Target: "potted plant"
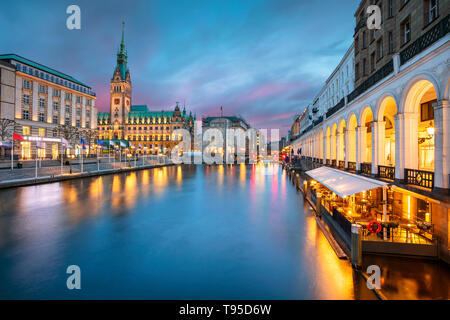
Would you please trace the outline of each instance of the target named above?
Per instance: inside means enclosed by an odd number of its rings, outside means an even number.
[[[383,222],[382,225],[383,227],[390,228],[397,228],[399,226],[399,222],[397,221],[391,221],[389,222]]]
[[[431,223],[427,222],[423,222],[419,221],[416,224],[418,229],[423,230],[421,231],[426,231],[430,230],[432,226]]]

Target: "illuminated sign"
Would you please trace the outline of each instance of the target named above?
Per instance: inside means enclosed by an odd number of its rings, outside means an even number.
[[[36,136],[24,136],[24,140],[28,141],[45,142],[54,142],[61,143],[61,139],[59,138],[52,138]]]

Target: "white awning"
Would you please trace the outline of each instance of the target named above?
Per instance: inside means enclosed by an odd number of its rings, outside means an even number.
[[[386,186],[387,183],[377,180],[368,178],[324,166],[319,168],[305,172],[308,176],[327,187],[339,196],[343,198],[354,194],[373,189]]]

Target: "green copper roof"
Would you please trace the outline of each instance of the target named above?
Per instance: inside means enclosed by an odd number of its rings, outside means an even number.
[[[97,116],[98,120],[105,120],[109,119],[110,115],[110,113],[106,112],[98,112]]]
[[[116,67],[114,73],[118,70],[120,74],[122,80],[125,80],[128,72],[129,72],[129,70],[127,66],[127,52],[125,48],[124,35],[124,24],[123,22],[122,29],[122,41],[121,41],[119,50],[117,53],[117,62]]]
[[[55,70],[33,61],[20,56],[15,54],[4,54],[0,55],[0,60],[14,60],[22,63],[32,67],[51,74],[64,79],[78,84],[88,88],[90,89],[92,88],[83,83],[68,75]]]
[[[150,111],[146,105],[132,105],[129,113],[128,114],[128,118],[132,120],[137,119],[143,118],[141,119],[160,118],[172,118],[176,111],[167,111],[163,110],[159,111]],[[111,114],[107,112],[98,112],[98,120],[109,120]],[[181,114],[181,118],[187,122],[191,119],[193,119],[191,111],[189,115]]]

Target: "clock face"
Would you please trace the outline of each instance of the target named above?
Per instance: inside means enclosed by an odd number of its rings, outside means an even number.
[[[120,102],[120,99],[115,99],[114,102],[117,106]]]

